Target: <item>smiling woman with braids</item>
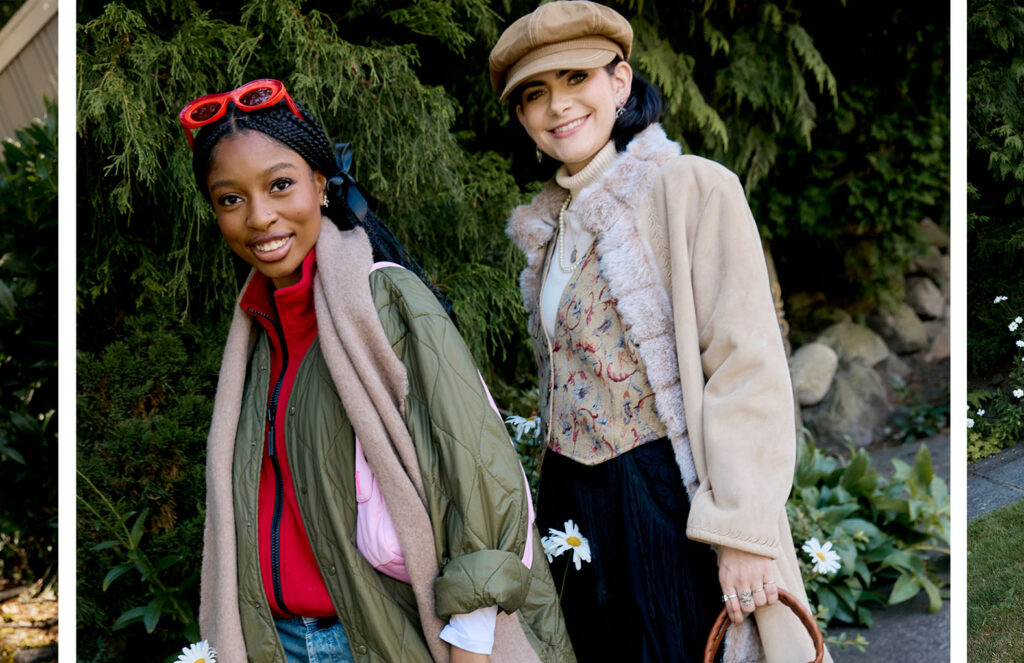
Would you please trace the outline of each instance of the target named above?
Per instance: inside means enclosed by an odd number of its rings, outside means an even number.
[[[227,93],[206,95],[187,105],[179,116],[190,142],[197,187],[211,204],[226,243],[253,268],[240,293],[223,357],[207,453],[207,503],[200,610],[200,632],[217,650],[220,663],[322,661],[559,661],[574,661],[532,517],[529,494],[518,459],[440,294],[367,204],[348,173],[351,152],[342,144],[333,152],[319,123],[276,80],[260,79]]]

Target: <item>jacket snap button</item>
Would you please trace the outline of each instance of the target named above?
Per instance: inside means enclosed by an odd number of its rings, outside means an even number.
[[[295,406],[291,406],[289,409],[289,413],[292,414],[294,414],[296,410]]]
[[[331,575],[335,575],[336,573],[336,567],[335,565],[331,565],[328,569],[328,573]]]
[[[364,645],[359,645],[357,648],[357,653],[365,655],[367,652],[367,647]]]

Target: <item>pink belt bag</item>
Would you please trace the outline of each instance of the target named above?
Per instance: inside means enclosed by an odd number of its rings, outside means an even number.
[[[355,441],[355,475],[357,510],[357,547],[365,559],[378,571],[406,583],[410,581],[399,539],[390,514],[374,475],[366,459],[358,436]],[[525,550],[522,560],[525,566],[532,567],[532,534],[534,514],[528,481],[524,471],[523,476],[528,508],[528,531]],[[500,413],[481,376],[481,382],[491,407],[500,418]],[[402,267],[394,263],[378,262],[373,265],[372,271],[384,267]]]

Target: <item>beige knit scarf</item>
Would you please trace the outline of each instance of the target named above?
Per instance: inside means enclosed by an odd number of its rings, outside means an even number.
[[[314,283],[314,303],[323,354],[344,407],[379,483],[398,532],[427,644],[435,661],[448,662],[448,646],[438,638],[443,625],[434,609],[433,583],[438,574],[433,536],[414,447],[403,417],[404,401],[408,391],[407,373],[384,333],[370,293],[368,276],[372,266],[372,250],[363,229],[341,232],[325,217],[317,244],[318,268]],[[232,456],[249,351],[255,338],[253,324],[236,305],[223,358],[208,441],[207,464],[207,513],[205,527],[199,619],[202,636],[217,649],[220,663],[245,663],[246,656],[238,605],[235,529],[232,495]]]

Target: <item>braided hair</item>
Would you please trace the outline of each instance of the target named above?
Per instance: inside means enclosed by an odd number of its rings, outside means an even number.
[[[203,126],[195,137],[192,164],[197,188],[212,205],[206,179],[211,169],[214,149],[223,137],[246,131],[257,131],[279,142],[298,153],[314,171],[320,171],[328,180],[341,172],[323,128],[306,108],[296,101],[303,118],[296,117],[283,100],[274,106],[252,111],[241,111],[230,101],[223,117],[213,123]],[[355,213],[340,189],[330,186],[324,192],[332,206],[331,220],[342,230],[350,230],[359,225],[366,232],[372,248],[374,260],[396,263],[414,272],[432,292],[450,318],[455,322],[455,315],[451,304],[380,218],[369,208],[361,216]]]

